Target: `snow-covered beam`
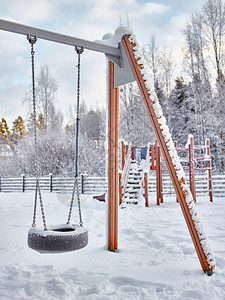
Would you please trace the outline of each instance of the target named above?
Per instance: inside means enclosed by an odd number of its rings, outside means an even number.
[[[0,29],[6,31],[15,33],[27,36],[28,35],[34,36],[39,39],[42,39],[63,44],[73,46],[79,46],[89,50],[100,52],[105,54],[110,57],[118,60],[119,61],[121,56],[121,52],[118,46],[109,46],[102,43],[90,41],[74,37],[48,31],[12,22],[0,19]]]

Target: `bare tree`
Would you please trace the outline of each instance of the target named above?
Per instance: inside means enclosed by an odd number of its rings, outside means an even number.
[[[192,16],[190,22],[186,26],[184,33],[186,43],[184,51],[185,51],[185,59],[188,64],[188,72],[191,77],[195,104],[195,119],[198,137],[199,144],[205,140],[205,135],[207,131],[206,125],[206,121],[208,113],[210,112],[211,119],[213,123],[213,120],[212,113],[211,107],[212,107],[211,103],[212,95],[210,85],[209,74],[206,65],[205,51],[207,47],[207,44],[204,39],[203,33],[203,29],[202,16],[197,14]],[[214,126],[212,123],[212,128]]]
[[[158,80],[159,62],[159,47],[156,40],[156,36],[155,32],[153,32],[150,37],[150,40],[146,47],[143,49],[143,53],[147,63],[148,63],[149,67],[152,72],[153,83],[154,85],[154,87]]]
[[[55,80],[50,73],[47,65],[45,65],[41,67],[40,72],[37,78],[36,83],[37,89],[36,87],[37,98],[37,102],[39,106],[40,114],[41,112],[44,117],[44,122],[46,129],[48,126],[49,119],[50,117],[50,113],[54,111],[53,107],[57,89],[57,84]]]
[[[225,83],[224,85],[225,80],[223,72],[223,66],[224,53],[225,31],[225,3],[221,0],[208,0],[203,7],[203,20],[205,27],[204,33],[207,40],[210,48],[214,54],[214,63],[217,75],[217,85],[219,105],[219,109],[220,131],[219,135],[220,139],[220,160],[221,172],[223,172],[225,167],[224,154],[224,116],[223,118],[224,110],[224,97],[223,97],[225,90]]]

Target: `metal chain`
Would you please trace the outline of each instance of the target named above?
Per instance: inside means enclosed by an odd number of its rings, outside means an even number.
[[[44,230],[47,230],[46,221],[44,211],[43,202],[41,194],[39,179],[39,174],[38,155],[38,151],[37,132],[37,128],[36,107],[36,99],[35,78],[35,71],[34,56],[35,52],[34,49],[34,45],[38,39],[34,36],[32,36],[28,35],[27,38],[29,42],[31,45],[31,55],[32,75],[32,86],[33,106],[33,120],[34,134],[35,154],[35,163],[36,187],[35,196],[34,207],[33,220],[32,227],[36,227],[36,222],[37,202],[37,198],[39,194],[39,197],[41,211]]]
[[[75,157],[75,176],[73,190],[71,198],[70,206],[67,224],[70,222],[73,206],[75,194],[75,190],[77,193],[78,208],[79,216],[80,226],[83,226],[83,224],[81,212],[81,207],[79,190],[78,173],[78,161],[79,151],[78,153],[79,147],[79,128],[80,114],[79,110],[80,98],[80,57],[83,52],[83,47],[80,47],[76,46],[75,49],[78,55],[77,75],[77,103],[76,122],[76,138]]]

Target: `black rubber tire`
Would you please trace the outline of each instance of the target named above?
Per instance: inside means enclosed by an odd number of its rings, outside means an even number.
[[[28,246],[32,249],[41,253],[60,253],[73,251],[78,250],[87,246],[88,242],[88,233],[86,228],[77,225],[67,224],[60,224],[58,225],[49,225],[47,230],[45,230],[41,227],[31,227],[28,232]]]

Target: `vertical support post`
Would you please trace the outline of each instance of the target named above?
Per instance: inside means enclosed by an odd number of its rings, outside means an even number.
[[[53,185],[52,178],[53,180],[52,176],[52,173],[49,173],[49,189],[51,193],[53,189]]]
[[[1,191],[1,175],[0,177],[0,193]]]
[[[154,144],[152,144],[151,147],[151,165],[150,169],[153,170],[155,170],[155,156],[154,152],[155,154]]]
[[[26,175],[22,174],[22,192],[25,192],[25,176]]]
[[[145,207],[149,207],[148,196],[148,174],[146,171],[144,174],[144,182],[145,196]]]
[[[195,182],[195,178],[194,161],[194,142],[193,137],[190,137],[189,152],[189,172],[190,188],[191,192],[193,196],[194,201],[196,202],[196,197]]]
[[[129,153],[128,152],[129,147],[127,143],[125,146],[125,154]]]
[[[125,152],[124,149],[125,151],[124,146],[124,141],[121,141],[121,157],[122,171],[124,169],[125,159]]]
[[[131,159],[134,160],[135,160],[136,156],[135,158],[135,154],[136,150],[135,152],[135,147],[132,147],[131,150]]]
[[[119,172],[119,205],[123,204],[122,203],[122,172]]]
[[[160,205],[161,201],[160,196],[160,166],[159,151],[159,147],[157,141],[155,143],[155,148],[156,164],[156,195],[157,205]]]
[[[208,171],[208,179],[209,191],[210,201],[213,202],[212,187],[212,179],[211,164],[211,160],[210,158],[207,163]],[[208,157],[209,155],[209,159],[210,157],[210,140],[208,139],[206,139],[206,153]]]
[[[160,149],[158,146],[159,154],[159,169],[160,185],[160,195],[161,203],[163,203],[163,183],[162,170],[161,155]]]
[[[108,64],[108,248],[110,251],[114,251],[117,249],[118,237],[118,128],[119,106],[119,92],[118,88],[114,88],[114,66],[113,62],[109,61]]]
[[[177,151],[177,142],[175,140],[174,145]],[[176,202],[179,203],[179,201],[176,193]]]

